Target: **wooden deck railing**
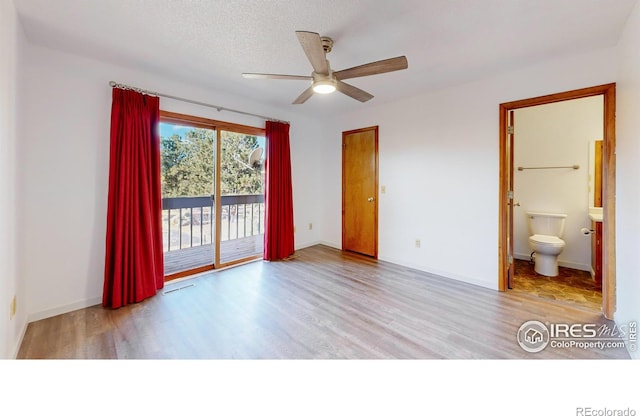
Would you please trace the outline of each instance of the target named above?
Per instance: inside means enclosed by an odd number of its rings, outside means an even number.
[[[215,212],[214,197],[206,196],[204,197],[188,197],[162,198],[163,241],[164,252],[189,248],[203,245],[212,244],[214,234]],[[252,195],[229,195],[221,197],[221,224],[220,231],[221,241],[226,241],[259,235],[264,233],[264,195],[260,194]]]

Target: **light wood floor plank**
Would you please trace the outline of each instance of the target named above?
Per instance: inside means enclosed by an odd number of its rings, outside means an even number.
[[[537,354],[524,352],[516,342],[517,329],[525,321],[610,324],[601,314],[589,309],[515,292],[501,293],[319,245],[300,250],[289,260],[277,262],[255,262],[169,284],[162,293],[141,303],[115,310],[95,306],[29,324],[18,357],[22,359],[54,358],[103,359],[469,359],[630,358],[624,349],[592,350],[548,348]]]

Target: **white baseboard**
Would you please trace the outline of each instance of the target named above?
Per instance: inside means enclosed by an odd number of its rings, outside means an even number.
[[[481,280],[467,276],[461,275],[430,268],[427,268],[417,265],[391,258],[383,257],[379,257],[380,260],[420,271],[434,275],[436,277],[440,277],[458,281],[493,290],[498,290],[498,283],[497,279],[491,282]]]
[[[27,323],[26,320],[22,326],[21,332],[16,345],[14,346],[14,350],[11,356],[15,359],[17,359],[19,351],[25,336],[28,325],[28,321]]]
[[[99,297],[96,297],[83,300],[69,304],[34,313],[29,315],[27,321],[29,323],[37,321],[62,314],[85,308],[101,304],[103,298]]]
[[[591,265],[570,262],[566,262],[561,260],[558,261],[559,266],[588,272],[591,272]]]
[[[592,272],[591,264],[583,264],[559,260],[558,263],[559,266],[574,269],[583,271]],[[514,253],[514,258],[519,260],[523,260],[530,261],[531,254]]]
[[[342,248],[341,244],[337,244],[326,241],[320,241],[316,243],[312,245],[314,245],[318,244],[326,246],[340,250],[342,250]]]
[[[526,254],[514,253],[514,258],[520,260],[524,260],[529,261],[530,259],[530,254],[524,255]]]
[[[494,290],[498,290],[497,284],[497,280],[494,282],[489,282],[466,276],[458,275],[438,270],[425,268],[415,264],[412,264],[395,259],[382,256],[379,256],[378,259],[383,261],[435,275],[435,276],[459,281]],[[326,241],[320,241],[303,246],[305,247],[297,247],[300,249],[316,245],[322,245],[336,249],[342,250],[341,245]]]
[[[315,241],[313,242],[301,244],[296,244],[295,246],[295,250],[299,250],[313,246],[320,244],[322,244],[322,243],[318,241]]]
[[[23,337],[28,323],[48,318],[77,310],[101,304],[103,298],[99,297],[96,297],[83,300],[69,304],[33,313],[28,315],[26,324],[23,330]],[[305,248],[320,244],[326,245],[331,247],[340,249],[341,247],[337,246],[334,244],[322,241],[299,245],[295,247],[296,250]],[[192,279],[201,275],[212,272],[213,271],[207,271],[200,274],[189,276],[183,280]],[[177,278],[176,281],[172,281],[171,283],[178,283],[182,280]]]

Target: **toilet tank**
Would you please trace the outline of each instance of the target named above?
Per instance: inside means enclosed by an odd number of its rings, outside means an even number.
[[[555,236],[559,238],[563,237],[565,222],[567,215],[560,213],[526,212],[530,236],[535,234]]]

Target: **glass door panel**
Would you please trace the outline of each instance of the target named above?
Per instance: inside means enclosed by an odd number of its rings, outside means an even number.
[[[219,261],[221,265],[233,263],[262,256],[264,241],[264,173],[265,137],[221,130],[220,135],[220,164],[219,177],[220,201],[219,208],[220,212],[219,233],[220,242]]]
[[[215,220],[215,210],[212,197],[214,184],[214,148],[216,131],[211,129],[197,128],[162,122],[160,126],[161,148],[162,218],[165,277],[169,278],[190,271],[213,268],[214,262]]]

